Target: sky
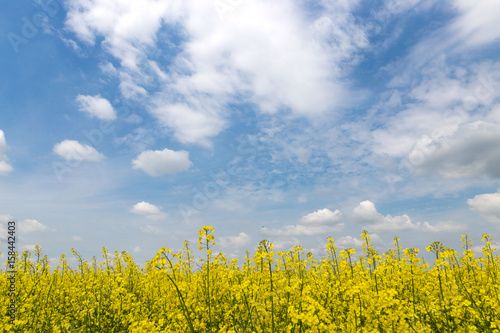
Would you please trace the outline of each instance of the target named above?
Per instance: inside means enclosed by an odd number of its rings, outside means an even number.
[[[334,237],[339,248],[361,248],[361,231],[367,230],[375,247],[382,253],[392,247],[393,237],[399,236],[401,246],[423,249],[435,240],[460,251],[460,236],[467,233],[480,253],[482,233],[490,234],[499,246],[500,231],[500,2],[488,0],[318,0],[192,0],[3,0],[0,5],[0,248],[6,255],[7,221],[16,220],[17,251],[33,250],[36,244],[57,264],[58,257],[74,248],[88,261],[105,247],[111,252],[128,251],[140,266],[164,246],[178,252],[187,239],[197,254],[197,231],[206,224],[215,227],[216,250],[239,260],[263,239],[269,239],[280,252],[299,244],[317,257],[325,255],[326,237]]]

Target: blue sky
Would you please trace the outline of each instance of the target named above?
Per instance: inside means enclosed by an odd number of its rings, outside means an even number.
[[[178,250],[186,238],[195,244],[198,230],[202,225],[214,225],[218,251],[240,259],[246,250],[254,250],[261,239],[270,239],[280,251],[297,244],[321,257],[327,236],[333,236],[341,248],[361,246],[360,232],[368,229],[377,248],[383,252],[392,246],[392,238],[399,235],[403,246],[423,248],[435,240],[459,249],[461,234],[468,233],[478,246],[483,232],[499,240],[500,210],[500,3],[491,0],[317,1],[206,0],[202,1],[57,0],[5,1],[0,6],[0,237],[5,254],[6,222],[14,218],[18,223],[18,249],[31,250],[37,243],[51,259],[75,247],[88,260],[105,246],[111,251],[129,251],[140,265],[150,258],[163,246]]]

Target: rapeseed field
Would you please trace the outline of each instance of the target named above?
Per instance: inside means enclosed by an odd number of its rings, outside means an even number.
[[[419,256],[419,250],[414,248],[403,249],[396,236],[393,248],[382,254],[375,250],[366,231],[362,235],[363,245],[357,254],[354,248],[337,250],[334,239],[328,238],[325,258],[317,259],[297,245],[287,252],[275,252],[272,244],[265,240],[261,241],[255,254],[247,252],[243,262],[228,259],[224,254],[211,252],[216,243],[212,226],[200,228],[197,248],[203,255],[196,261],[190,244],[185,242],[182,251],[175,253],[164,247],[141,269],[127,252],[111,254],[103,247],[101,260],[86,261],[74,249],[71,254],[78,259],[78,267],[70,267],[66,255],[61,255],[58,267],[51,268],[47,256],[43,256],[39,247],[32,253],[25,251],[16,259],[16,320],[12,324],[7,313],[11,301],[8,294],[9,282],[6,271],[2,271],[0,302],[5,315],[1,317],[0,331],[5,332],[300,332],[500,332],[500,305],[499,290],[500,256],[494,256],[490,235],[483,235],[484,248],[478,257],[471,250],[472,243],[466,234],[462,237],[463,248],[460,252],[444,247],[440,242],[433,242],[425,249],[434,253],[436,261],[431,265]]]

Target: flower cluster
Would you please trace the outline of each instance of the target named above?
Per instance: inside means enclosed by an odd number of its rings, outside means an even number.
[[[500,328],[500,256],[495,256],[491,236],[485,235],[482,256],[477,257],[471,249],[473,243],[466,234],[462,238],[464,250],[462,254],[437,242],[431,243],[427,249],[435,254],[435,263],[431,265],[418,255],[419,249],[403,249],[396,236],[393,248],[381,255],[375,250],[366,231],[362,233],[363,245],[360,257],[353,248],[338,250],[332,237],[327,239],[326,258],[316,258],[298,245],[288,251],[274,253],[272,244],[267,239],[260,242],[254,254],[247,252],[241,266],[236,259],[230,260],[222,253],[213,254],[212,249],[216,244],[213,227],[205,226],[200,229],[198,245],[203,254],[200,263],[196,264],[188,241],[184,242],[182,251],[176,253],[164,247],[142,268],[135,264],[131,256],[125,252],[111,254],[103,247],[100,261],[93,257],[89,263],[75,250],[70,250],[77,261],[77,267],[70,266],[65,255],[61,255],[58,266],[51,270],[48,259],[37,246],[34,253],[25,250],[17,259],[17,319],[12,325],[6,313],[9,304],[7,275],[4,270],[0,275],[0,303],[4,310],[4,316],[0,317],[0,332],[287,332],[498,332]]]

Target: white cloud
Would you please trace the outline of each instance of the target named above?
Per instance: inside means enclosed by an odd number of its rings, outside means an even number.
[[[66,160],[83,161],[90,161],[95,162],[100,161],[105,158],[102,154],[98,152],[92,147],[88,145],[84,145],[75,140],[64,140],[54,146],[53,151],[58,155]]]
[[[449,27],[450,32],[468,46],[478,46],[494,42],[500,38],[500,31],[498,28],[498,23],[500,19],[500,2],[488,0],[478,0],[474,1],[462,0],[455,0],[451,2],[458,11],[459,15]]]
[[[110,103],[107,99],[103,98],[99,95],[96,96],[78,95],[76,99],[79,105],[79,110],[86,113],[92,117],[104,120],[115,120],[117,117],[116,112]]]
[[[136,204],[132,207],[131,212],[135,213],[136,214],[142,215],[149,219],[154,220],[162,220],[166,218],[167,217],[166,213],[162,212],[160,208],[147,202],[143,201]]]
[[[1,161],[0,159],[0,173],[1,175],[5,175],[9,173],[13,170],[13,167],[6,161]]]
[[[137,158],[133,160],[133,169],[141,169],[149,175],[155,177],[161,176],[167,174],[173,174],[188,170],[192,164],[189,158],[189,152],[183,150],[177,151],[166,149],[162,150],[150,150],[142,152]]]
[[[325,208],[306,215],[301,218],[301,224],[287,225],[279,229],[269,229],[265,227],[261,228],[261,233],[273,236],[291,236],[308,235],[306,236],[331,233],[343,230],[344,224],[341,220],[341,213],[338,209],[333,212],[329,209]]]
[[[26,233],[41,232],[48,230],[48,227],[44,225],[38,221],[34,219],[27,219],[19,223],[19,230]]]
[[[477,255],[481,257],[483,255],[482,251],[486,244],[483,243],[483,245],[476,245],[471,247],[470,249]],[[500,243],[496,241],[492,241],[492,242],[491,246],[495,256],[495,254],[497,254],[496,250],[500,249]]]
[[[373,202],[368,200],[361,202],[358,206],[354,208],[353,212],[353,216],[356,222],[366,224],[373,224],[379,222],[383,220],[383,216],[378,213]]]
[[[445,222],[440,222],[433,226],[426,222],[423,223],[421,229],[426,232],[445,232],[458,231],[467,229],[467,226],[462,224],[458,224],[455,222],[451,221],[447,221]]]
[[[4,156],[2,155],[5,154],[6,150],[7,152],[9,148],[6,143],[4,132],[1,129],[0,132],[0,153],[1,154],[0,156]]]
[[[418,70],[408,67],[398,68],[400,72],[408,73],[407,81],[397,89],[402,95],[403,104],[386,112],[382,106],[373,121],[382,125],[373,130],[369,128],[364,129],[372,138],[365,147],[373,152],[369,163],[383,172],[391,169],[395,172],[387,178],[392,183],[399,182],[398,191],[408,191],[411,195],[452,193],[465,188],[473,183],[489,182],[493,179],[498,179],[498,163],[500,156],[500,151],[497,144],[500,124],[497,120],[496,102],[500,97],[500,91],[497,84],[500,77],[500,63],[484,62],[459,66],[452,64],[444,57],[436,57]],[[420,179],[417,184],[411,184],[416,178]],[[410,64],[412,59],[406,59]]]
[[[103,0],[92,0],[88,1],[72,0],[67,3],[68,9],[66,26],[77,34],[79,39],[90,45],[94,45],[97,38],[103,36],[105,40],[101,43],[112,55],[121,60],[121,65],[135,70],[142,57],[143,48],[155,44],[155,34],[162,24],[162,20],[171,21],[173,17],[178,21],[182,16],[182,3],[173,1],[145,0],[140,3],[120,0],[107,1]]]
[[[352,217],[355,222],[361,225],[369,231],[387,231],[410,230],[420,230],[426,232],[444,232],[465,230],[466,226],[452,221],[440,222],[435,225],[432,225],[427,222],[413,222],[408,215],[404,214],[400,216],[392,216],[388,214],[384,216],[378,212],[373,202],[367,200],[360,203],[353,211]]]
[[[150,112],[182,142],[209,145],[211,139],[227,127],[228,105],[237,99],[256,105],[261,112],[273,113],[284,107],[296,114],[309,117],[331,111],[340,105],[345,105],[350,97],[342,74],[348,70],[348,64],[357,62],[354,54],[368,44],[364,31],[349,14],[356,2],[341,5],[325,2],[321,4],[324,8],[314,16],[306,16],[300,5],[283,0],[271,2],[260,0],[242,2],[221,19],[211,2],[183,2],[148,0],[138,3],[119,0],[70,0],[68,7],[66,25],[83,42],[92,45],[101,37],[104,49],[121,62],[119,67],[102,66],[107,74],[120,77],[122,94],[128,98],[149,95],[143,87],[157,81],[163,88],[151,98]],[[160,38],[163,24],[182,28],[185,40],[173,59],[165,65],[150,60],[148,51],[166,43]]]
[[[16,227],[20,229],[18,230],[23,233],[31,233],[42,232],[48,230],[49,228],[35,219],[26,219],[16,223]],[[6,239],[7,231],[7,222],[14,221],[11,215],[0,215],[0,239]]]
[[[421,147],[416,148],[409,154],[420,155],[421,159],[415,166],[417,171],[426,174],[436,174],[446,178],[477,177],[482,177],[486,176],[493,179],[500,179],[500,139],[500,125],[489,123],[482,121],[478,121],[461,127],[455,134],[436,143],[429,142],[434,146],[423,147],[427,153],[423,155]]]
[[[0,175],[5,175],[12,171],[13,170],[12,166],[8,163],[8,159],[6,155],[5,154],[9,149],[6,142],[4,133],[1,129],[0,132]]]
[[[226,126],[226,122],[218,110],[222,108],[221,104],[213,105],[207,104],[196,106],[185,103],[172,103],[166,102],[161,98],[156,98],[154,106],[151,111],[163,125],[173,129],[175,137],[182,143],[197,143],[206,146],[211,146],[210,138],[216,135]]]
[[[140,247],[139,246],[135,246],[137,247],[132,248],[132,252],[134,253],[138,253],[142,251]]]
[[[492,120],[498,124],[500,124],[500,104],[495,104],[491,109],[490,114],[489,112],[488,118]]]
[[[240,232],[237,236],[226,236],[218,237],[217,240],[217,244],[221,246],[223,248],[234,248],[243,247],[249,244],[250,244],[250,236],[244,232]]]
[[[285,251],[291,249],[293,246],[301,244],[300,243],[299,239],[298,239],[294,237],[282,237],[284,238],[279,238],[270,240],[273,245],[275,250],[280,250]]]
[[[36,249],[36,244],[28,244],[24,245],[20,247],[21,251],[27,251],[25,250],[32,252],[34,252]]]
[[[105,74],[110,75],[108,76],[113,76],[117,74],[117,70],[116,69],[112,63],[105,61],[107,62],[103,62],[99,63],[99,67],[101,71]]]
[[[495,77],[500,75],[500,63],[495,64],[485,63],[474,66],[470,69],[449,65],[443,59],[427,65],[414,81],[420,82],[416,86],[402,88],[404,99],[411,99],[413,103],[406,103],[401,111],[392,116],[385,119],[377,119],[377,121],[383,121],[384,125],[372,132],[372,150],[376,153],[399,157],[407,156],[412,149],[419,149],[419,145],[428,141],[434,143],[455,134],[460,127],[471,122],[471,112],[483,108],[492,107],[494,100],[500,96],[500,90],[495,88]],[[494,117],[493,111],[490,117]]]
[[[341,223],[334,226],[324,225],[304,225],[300,224],[292,225],[288,225],[282,228],[278,229],[269,229],[265,227],[260,230],[264,234],[272,236],[308,236],[315,235],[326,234],[343,230],[344,225],[345,224]]]
[[[336,246],[337,244],[339,248],[352,248],[359,249],[362,247],[363,241],[355,237],[349,236],[343,236],[338,240],[336,240]],[[372,234],[370,234],[370,238],[374,238]]]
[[[382,230],[384,231],[407,230],[417,229],[419,225],[412,222],[408,215],[404,214],[400,216],[394,216],[389,215],[384,216],[377,211],[373,202],[367,200],[362,202],[355,208],[354,208],[352,216],[355,222],[360,224],[368,229],[368,231]]]
[[[500,191],[496,193],[494,193],[477,195],[473,198],[467,200],[467,204],[475,211],[477,212],[484,218],[492,223],[500,223]]]
[[[0,215],[0,239],[6,239],[7,233],[7,228],[6,230],[7,224],[7,222],[13,221],[13,220],[12,216],[8,215]],[[5,224],[5,228],[4,226]]]
[[[290,108],[293,113],[306,116],[318,115],[344,103],[346,94],[342,85],[337,82],[338,68],[336,63],[348,58],[357,48],[353,35],[362,33],[353,22],[345,20],[345,16],[340,15],[333,18],[326,15],[308,23],[301,15],[301,10],[288,1],[267,2],[253,1],[245,3],[231,13],[230,20],[220,20],[216,15],[210,16],[211,5],[206,2],[206,9],[199,3],[189,6],[185,25],[190,34],[190,39],[178,57],[180,75],[159,94],[152,112],[163,124],[173,129],[176,136],[181,142],[195,142],[207,145],[207,140],[216,135],[227,126],[225,120],[228,111],[225,106],[232,101],[232,96],[242,94],[243,99],[258,106],[262,112],[273,113],[284,107]],[[173,91],[183,102],[173,102]],[[322,42],[326,40],[338,42],[338,45]],[[189,116],[190,121],[185,120],[185,113]]]
[[[437,59],[452,58],[457,55],[465,54],[468,52],[477,52],[481,47],[494,44],[500,37],[500,33],[497,27],[497,23],[500,19],[500,6],[497,1],[483,0],[474,1],[462,0],[450,0],[455,10],[455,18],[448,24],[439,29],[433,30],[429,34],[413,47],[408,57],[404,58],[400,63],[401,67],[397,70],[398,74],[391,83],[394,84],[408,83],[411,79],[412,74],[415,70],[419,74]],[[463,64],[470,64],[470,62],[460,62]],[[436,1],[426,1],[431,4]]]
[[[386,120],[384,128],[377,129],[371,132],[373,145],[372,150],[377,154],[397,157],[401,157],[408,153],[421,137],[432,131],[431,129],[441,125],[442,128],[446,123],[439,112],[435,112],[421,107],[414,107],[400,112],[390,119]]]
[[[151,214],[157,214],[161,211],[160,210],[157,206],[150,204],[144,201],[143,201],[134,205],[131,211],[135,213],[148,215]]]
[[[308,224],[335,224],[339,222],[340,222],[341,214],[339,210],[335,210],[334,212],[326,208],[325,209],[321,209],[309,214],[308,214],[301,219],[302,222]]]
[[[13,221],[13,217],[9,215],[0,215],[0,223],[6,223],[10,221]]]

